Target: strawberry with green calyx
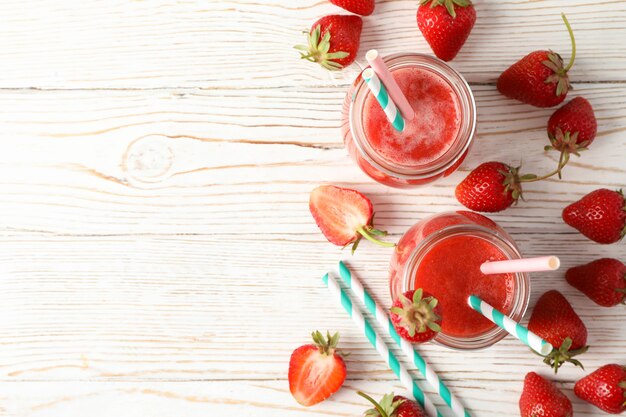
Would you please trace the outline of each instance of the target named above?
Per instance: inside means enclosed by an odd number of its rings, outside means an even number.
[[[582,198],[566,207],[562,213],[562,217],[565,223],[574,228],[588,238],[598,243],[605,244],[610,244],[620,241],[626,234],[626,201],[621,190],[615,191],[603,188],[594,191],[586,195]]]
[[[476,20],[476,12],[471,0],[421,0],[417,13],[417,24],[419,29],[437,57],[445,61],[450,61],[456,56],[464,44],[470,34]]]
[[[384,395],[380,402],[376,402],[373,398],[360,391],[356,393],[368,401],[375,407],[372,409],[368,410],[363,414],[367,417],[426,417],[426,414],[419,404],[402,396],[394,396],[393,393]]]
[[[374,228],[373,223],[374,212],[372,203],[367,197],[355,190],[328,185],[316,187],[310,194],[309,207],[314,220],[328,241],[338,246],[346,247],[352,243],[352,253],[356,250],[360,241],[363,237],[375,244],[385,247],[395,247],[394,243],[381,241],[377,237],[387,235],[385,231]]]
[[[590,103],[584,97],[576,97],[553,113],[549,120],[547,129],[549,138],[551,145],[546,146],[544,150],[555,150],[560,152],[559,166],[564,166],[566,162],[569,158],[569,154],[580,156],[579,152],[586,150],[596,137],[597,127],[597,123],[593,109]],[[559,179],[562,175],[559,171]]]
[[[422,343],[433,339],[441,329],[441,309],[436,298],[420,289],[407,291],[399,296],[394,302],[390,310],[390,317],[396,331],[402,338],[412,343]]]
[[[565,98],[570,87],[568,72],[573,65],[576,54],[576,46],[573,32],[565,15],[561,14],[569,33],[572,46],[572,52],[569,63],[565,66],[560,55],[552,51],[545,50],[535,51],[525,56],[502,73],[497,81],[497,88],[504,96],[538,107],[552,107],[562,102]]]
[[[521,166],[514,167],[501,162],[494,161],[483,163],[470,172],[466,178],[458,184],[455,190],[455,195],[458,201],[469,209],[480,212],[499,212],[517,203],[519,199],[523,199],[522,183],[540,181],[559,174],[569,160],[569,154],[565,154],[564,158],[556,169],[542,176],[534,174],[520,174]]]
[[[561,293],[554,289],[543,294],[536,303],[528,324],[528,329],[544,339],[554,347],[553,351],[544,357],[544,362],[553,368],[556,374],[562,363],[569,362],[582,368],[582,364],[573,357],[584,353],[588,350],[587,341],[587,330],[584,324],[567,300]]]
[[[619,414],[626,411],[626,367],[616,364],[609,364],[603,366],[595,371],[576,382],[574,389],[574,393],[580,398],[608,413],[615,414]]]
[[[340,389],[346,378],[346,364],[337,349],[339,338],[339,332],[332,335],[328,332],[326,338],[317,330],[312,335],[314,343],[301,346],[294,350],[290,358],[288,376],[290,392],[297,402],[305,406],[310,406],[323,401]]]
[[[301,58],[316,63],[329,70],[339,70],[346,66],[351,64],[356,59],[360,44],[360,39],[363,23],[361,17],[352,15],[332,15],[323,17],[314,23],[310,31],[307,35],[307,45],[296,45],[294,48],[300,51]]]

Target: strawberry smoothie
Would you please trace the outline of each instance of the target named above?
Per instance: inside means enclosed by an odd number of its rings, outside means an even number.
[[[438,298],[442,316],[441,331],[434,341],[447,346],[462,349],[474,349],[489,346],[504,337],[506,333],[467,305],[467,297],[474,294],[517,321],[522,318],[528,303],[530,293],[528,275],[520,273],[485,275],[479,270],[483,262],[522,258],[512,238],[492,220],[477,213],[464,211],[438,214],[422,220],[408,230],[398,243],[390,263],[390,285],[392,300],[405,291],[420,288]]]
[[[447,81],[431,71],[418,67],[395,70],[392,74],[416,114],[412,120],[405,120],[405,127],[402,132],[397,131],[389,122],[381,106],[372,94],[367,97],[363,112],[365,136],[370,145],[377,154],[389,163],[409,167],[419,167],[439,159],[451,146],[458,134],[461,120],[459,99]]]
[[[344,102],[342,132],[346,148],[359,167],[370,177],[383,184],[395,187],[412,187],[428,183],[452,173],[460,166],[466,156],[473,141],[476,124],[476,110],[473,95],[469,86],[460,74],[444,62],[431,56],[420,54],[396,54],[383,59],[416,114],[410,121],[405,116],[405,126],[402,132],[395,130],[360,75],[350,88]]]
[[[496,261],[508,259],[502,251],[484,239],[467,235],[462,235],[444,239],[431,248],[422,260],[414,276],[414,288],[421,288],[430,293],[439,300],[442,311],[442,332],[453,337],[469,337],[479,335],[494,327],[493,323],[468,306],[466,300],[471,295],[476,295],[502,312],[509,313],[511,309],[515,284],[515,274],[503,274],[485,275],[479,269],[481,264],[487,261]]]

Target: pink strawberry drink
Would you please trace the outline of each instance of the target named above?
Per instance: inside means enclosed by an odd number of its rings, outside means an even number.
[[[397,83],[415,112],[415,117],[411,120],[405,119],[405,127],[401,132],[396,130],[388,120],[381,106],[359,76],[349,91],[344,107],[344,121],[343,125],[344,141],[350,154],[364,172],[377,181],[390,186],[403,187],[425,184],[455,171],[466,156],[474,136],[475,124],[475,106],[473,96],[467,84],[459,74],[440,60],[425,55],[407,54],[388,57],[384,59]]]

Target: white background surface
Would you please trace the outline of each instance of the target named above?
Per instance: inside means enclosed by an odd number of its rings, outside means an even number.
[[[588,370],[626,359],[625,308],[601,309],[564,282],[564,269],[604,256],[626,259],[625,243],[603,246],[590,242],[560,221],[561,208],[593,189],[626,186],[626,1],[477,1],[478,24],[454,64],[470,81],[478,104],[478,139],[470,156],[457,174],[430,186],[403,192],[373,183],[345,156],[339,133],[341,103],[348,85],[359,71],[356,65],[333,75],[299,60],[291,46],[302,41],[301,31],[322,15],[339,11],[325,1],[297,0],[199,1],[37,1],[0,3],[0,402],[0,416],[356,416],[368,407],[355,393],[358,388],[376,396],[402,387],[347,317],[329,298],[319,278],[344,257],[379,300],[388,303],[387,268],[390,251],[363,243],[354,257],[325,242],[308,213],[308,193],[320,182],[357,188],[374,200],[377,224],[397,240],[415,221],[431,213],[459,209],[452,190],[471,168],[486,160],[522,161],[527,171],[542,173],[556,165],[556,154],[544,154],[545,126],[552,109],[537,109],[502,98],[493,85],[499,73],[524,54],[538,48],[551,48],[569,58],[569,39],[558,13],[566,11],[578,39],[579,58],[570,74],[575,88],[569,97],[584,96],[594,105],[599,123],[598,137],[591,149],[565,169],[565,178],[529,185],[521,205],[491,217],[511,232],[527,257],[555,253],[564,261],[560,272],[534,274],[531,308],[541,293],[554,287],[565,294],[588,326],[590,350],[583,359]],[[510,337],[488,350],[466,354],[428,345],[420,350],[476,417],[515,415],[525,373],[534,369],[551,375],[539,359]],[[286,376],[289,354],[316,329],[341,331],[344,349],[353,353],[347,360],[349,376],[344,388],[329,401],[305,410],[290,397]],[[375,14],[365,19],[359,62],[370,47],[386,52],[429,51],[415,24],[416,1],[379,0]],[[576,416],[598,416],[600,412],[574,398],[571,387],[585,372],[566,365],[558,375],[559,384],[573,401]]]

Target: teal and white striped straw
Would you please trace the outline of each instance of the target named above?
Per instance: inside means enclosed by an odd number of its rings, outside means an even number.
[[[367,85],[380,104],[388,119],[395,129],[401,132],[404,128],[405,122],[397,107],[390,97],[385,87],[376,74],[373,69],[369,68],[363,71],[362,76]]]
[[[471,295],[468,299],[468,305],[504,330],[524,343],[540,355],[545,356],[551,352],[554,348],[551,344],[501,312],[489,304],[482,300],[477,296]]]
[[[353,302],[349,295],[342,289],[337,281],[327,273],[322,279],[324,283],[329,289],[334,299],[343,307],[376,350],[387,363],[390,368],[412,395],[426,411],[427,415],[432,416],[443,417],[434,404],[430,401],[412,378],[405,367],[401,364],[390,350],[384,341],[377,333],[368,321],[363,316],[357,304]]]
[[[343,281],[357,296],[375,318],[379,324],[383,327],[408,358],[412,359],[413,363],[431,386],[458,417],[470,417],[470,415],[464,408],[460,401],[450,391],[424,359],[414,348],[412,344],[399,336],[387,314],[373,299],[365,289],[360,281],[355,277],[344,263],[340,261],[339,266],[340,275]]]

